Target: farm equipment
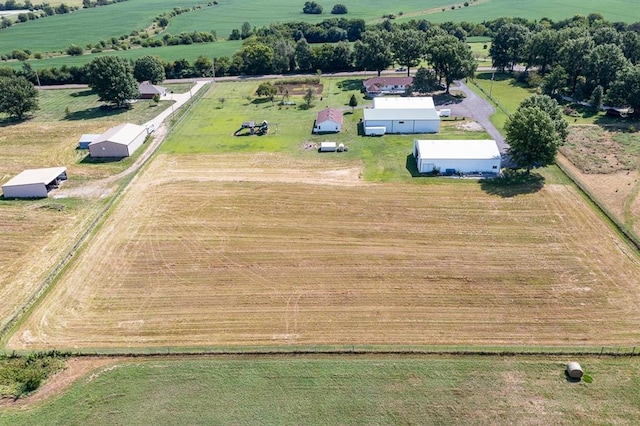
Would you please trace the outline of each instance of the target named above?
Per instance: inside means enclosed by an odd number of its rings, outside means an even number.
[[[234,132],[234,136],[258,135],[259,136],[267,134],[269,130],[268,122],[265,119],[262,123],[258,124],[254,121],[243,122],[240,128]],[[249,131],[245,131],[246,128]]]

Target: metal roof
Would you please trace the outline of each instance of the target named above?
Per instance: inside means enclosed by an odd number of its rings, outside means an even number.
[[[374,109],[435,109],[435,105],[432,97],[378,97],[373,99],[373,105]]]
[[[91,142],[98,138],[101,135],[99,134],[82,134],[79,140],[79,142]]]
[[[123,123],[109,129],[92,142],[91,145],[109,141],[110,142],[123,145],[130,145],[142,132],[146,132],[146,128],[142,126],[130,123]]]
[[[395,121],[408,120],[439,120],[438,112],[434,109],[398,109],[393,108],[389,109],[364,109],[364,121],[370,121],[391,120]]]
[[[421,158],[436,159],[496,159],[501,157],[497,144],[494,140],[416,140],[413,141],[418,145],[418,149]]]
[[[342,111],[337,109],[331,108],[327,108],[320,111],[317,115],[316,123],[319,124],[328,120],[341,124],[343,123],[343,116]]]
[[[53,167],[51,168],[29,169],[23,171],[7,182],[2,186],[14,186],[34,184],[40,183],[46,185],[55,180],[57,177],[66,172],[66,167]]]

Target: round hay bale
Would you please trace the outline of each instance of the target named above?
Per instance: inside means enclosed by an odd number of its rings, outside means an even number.
[[[575,362],[569,362],[567,365],[566,369],[567,373],[571,378],[576,379],[581,379],[584,373],[579,363]]]

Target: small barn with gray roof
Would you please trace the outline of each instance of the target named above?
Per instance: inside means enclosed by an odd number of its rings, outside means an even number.
[[[106,157],[121,158],[130,156],[143,144],[148,133],[146,127],[130,123],[124,123],[109,129],[89,144],[90,157]]]

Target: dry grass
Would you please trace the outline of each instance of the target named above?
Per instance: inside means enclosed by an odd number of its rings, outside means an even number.
[[[476,182],[442,181],[432,185],[396,184],[367,184],[359,181],[359,164],[310,153],[307,159],[293,160],[283,154],[160,155],[140,177],[75,264],[9,341],[8,348],[145,346],[156,345],[361,344],[457,344],[504,345],[632,344],[637,340],[640,272],[638,257],[603,223],[571,186],[551,184],[534,193],[505,198],[484,192]]]

